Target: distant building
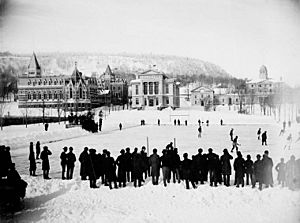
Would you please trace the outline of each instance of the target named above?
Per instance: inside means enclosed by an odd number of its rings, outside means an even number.
[[[117,105],[123,105],[128,103],[128,85],[126,80],[122,78],[117,77],[112,71],[109,65],[108,65],[105,72],[100,76],[101,84],[103,88],[103,90],[108,90],[109,92],[108,91],[109,96],[106,96],[106,102],[104,102],[108,105],[112,104]]]
[[[203,86],[201,86],[196,88],[191,91],[191,104],[194,105],[199,105],[203,107],[209,107],[213,105],[214,92],[212,88],[207,87]]]
[[[175,78],[168,78],[168,76],[162,72],[159,72],[155,70],[150,70],[137,74],[136,79],[131,81],[131,87],[132,95],[131,93],[132,101],[132,108],[143,107],[166,107],[170,106],[176,108],[180,107],[179,90],[179,82],[177,82]]]
[[[99,100],[97,90],[97,81],[95,77],[83,77],[82,73],[78,70],[76,62],[72,76],[61,75],[55,76],[43,75],[35,53],[33,53],[27,72],[18,77],[18,88],[19,108],[61,108],[65,110],[72,110],[77,111],[95,107],[99,104]]]

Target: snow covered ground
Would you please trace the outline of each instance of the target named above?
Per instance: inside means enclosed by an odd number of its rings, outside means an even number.
[[[135,110],[115,111],[109,113],[103,121],[103,132],[94,134],[84,131],[77,127],[66,129],[63,124],[50,124],[49,131],[45,132],[42,124],[38,125],[29,125],[27,129],[23,126],[14,126],[6,127],[0,133],[0,144],[11,145],[11,153],[18,171],[28,183],[27,194],[24,201],[25,209],[11,216],[2,217],[1,221],[30,222],[172,222],[214,222],[300,222],[300,192],[282,188],[276,183],[274,188],[265,189],[261,191],[249,187],[241,188],[219,186],[213,189],[207,185],[200,186],[194,190],[186,190],[183,184],[172,184],[165,188],[161,183],[154,187],[148,179],[143,187],[135,188],[130,184],[126,188],[111,190],[102,186],[98,189],[90,189],[88,183],[79,180],[79,162],[75,167],[75,179],[68,181],[60,181],[60,163],[59,156],[64,146],[72,146],[77,158],[85,145],[94,148],[100,152],[104,149],[109,149],[113,156],[117,156],[122,148],[146,146],[148,136],[150,153],[154,147],[160,151],[170,142],[174,140],[181,156],[184,152],[188,152],[189,156],[195,154],[200,146],[206,152],[209,147],[213,148],[215,152],[220,154],[224,148],[230,149],[229,130],[234,127],[234,133],[239,136],[240,149],[245,157],[248,153],[254,158],[258,152],[262,154],[264,150],[268,149],[275,166],[283,156],[286,162],[293,153],[296,159],[300,158],[300,141],[295,142],[300,130],[299,124],[293,123],[283,137],[278,137],[282,124],[276,123],[272,117],[243,115],[227,110],[222,110],[215,112],[207,112],[199,111],[196,107],[179,109],[174,111],[166,109],[162,111],[152,110],[139,111]],[[41,164],[38,164],[38,177],[34,178],[28,176],[29,163],[28,158],[29,142],[41,141],[42,146],[46,144],[53,153],[50,159],[50,175],[52,179],[47,181],[42,179]],[[268,146],[262,146],[256,137],[256,132],[259,127],[268,132]],[[210,126],[203,126],[203,137],[199,139],[197,133],[198,118],[203,121],[210,120]],[[285,140],[288,133],[292,133],[294,138],[291,149],[284,150]],[[174,118],[188,121],[188,126],[173,126]],[[140,126],[140,119],[146,120],[146,126]],[[123,130],[119,132],[118,125],[121,121],[123,125]],[[161,126],[157,126],[157,119],[161,119]],[[225,126],[220,126],[221,117],[224,122]],[[274,176],[275,183],[277,175],[274,170]]]

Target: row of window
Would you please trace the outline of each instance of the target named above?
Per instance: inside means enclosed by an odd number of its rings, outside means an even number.
[[[52,85],[52,83],[55,85],[60,84],[58,85],[62,85],[63,84],[63,80],[62,79],[58,80],[59,79],[51,80],[53,79],[46,80],[45,78],[43,82],[42,79],[36,80],[38,79],[34,79],[32,82],[29,78],[28,85],[31,85],[32,83],[33,86],[38,85],[45,85],[49,84],[47,85]]]
[[[62,92],[56,93],[58,92],[51,93],[53,92],[44,92],[43,94],[40,92],[36,93],[36,92],[31,93],[30,91],[27,95],[27,99],[30,100],[43,100],[41,99],[48,100],[46,99],[50,100],[55,99],[53,100],[61,99],[65,98],[63,97],[63,93]]]
[[[145,106],[149,105],[150,106],[154,106],[154,103],[157,107],[159,104],[159,100],[158,98],[154,99],[150,99],[148,100],[145,98],[144,99],[144,104]],[[139,98],[136,98],[135,104],[138,105],[139,105]],[[169,99],[167,96],[166,101],[167,106],[169,103]],[[150,103],[148,105],[147,101]]]
[[[154,94],[159,94],[159,82],[144,82],[143,85],[143,94],[146,95],[149,93],[151,95],[152,95],[154,91]],[[139,95],[139,85],[135,85],[135,94],[138,95]],[[169,86],[167,83],[165,86],[165,90],[166,94],[169,94]],[[154,86],[154,90],[153,88]]]
[[[272,84],[265,84],[264,83],[264,87],[267,87],[269,85],[269,87],[272,87]],[[262,87],[263,85],[261,84],[259,84],[258,87]],[[254,85],[252,83],[251,87],[254,88]]]

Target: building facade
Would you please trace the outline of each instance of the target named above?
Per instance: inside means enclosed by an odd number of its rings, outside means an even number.
[[[136,79],[131,81],[131,88],[132,106],[133,108],[146,107],[157,107],[161,108],[170,106],[174,108],[180,107],[179,88],[180,83],[174,78],[170,78],[165,74],[161,72],[154,70],[150,70],[137,74]]]

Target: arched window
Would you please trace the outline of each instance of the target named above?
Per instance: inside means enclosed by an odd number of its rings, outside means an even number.
[[[48,97],[51,101],[52,97],[52,94],[50,90],[48,93]]]
[[[56,99],[57,101],[58,97],[56,90],[54,93],[54,99]]]
[[[33,100],[36,100],[36,94],[37,93],[33,92]]]
[[[29,101],[30,99],[31,101],[31,93],[29,91],[27,95]]]
[[[60,95],[60,99],[63,99],[63,92],[61,90]]]
[[[38,100],[41,100],[41,92],[38,92]]]
[[[47,94],[48,93],[44,92],[43,97],[44,100],[48,99],[47,98]]]
[[[81,99],[83,96],[82,84],[81,86],[80,84],[79,89],[79,98]]]

